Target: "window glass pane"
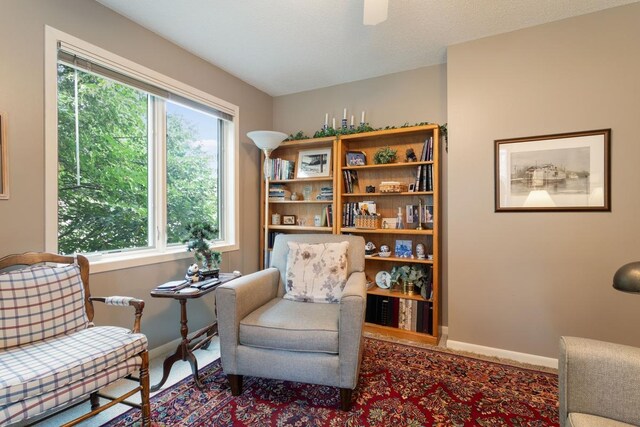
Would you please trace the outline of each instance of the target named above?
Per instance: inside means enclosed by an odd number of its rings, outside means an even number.
[[[58,251],[64,254],[133,249],[150,246],[149,236],[148,129],[148,97],[146,93],[101,77],[59,64],[58,75]]]
[[[186,235],[186,225],[195,222],[209,223],[218,230],[220,226],[219,209],[220,167],[220,127],[223,121],[210,115],[167,101],[166,105],[167,135],[167,244],[182,243]]]

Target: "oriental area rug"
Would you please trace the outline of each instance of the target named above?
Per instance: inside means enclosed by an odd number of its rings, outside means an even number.
[[[205,386],[203,391],[196,388],[191,377],[187,378],[154,396],[151,400],[153,426],[332,426],[503,426],[558,426],[558,374],[523,368],[439,350],[435,348],[424,348],[367,338],[358,387],[354,390],[352,410],[348,412],[339,411],[339,393],[338,388],[250,377],[245,377],[242,396],[232,397],[219,359],[202,368],[200,377]],[[130,410],[104,425],[111,427],[139,425],[139,410]]]

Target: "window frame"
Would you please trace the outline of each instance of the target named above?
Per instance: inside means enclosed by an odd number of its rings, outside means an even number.
[[[176,94],[219,110],[233,116],[228,125],[223,140],[225,145],[221,147],[221,176],[223,184],[220,188],[220,213],[222,226],[221,235],[222,239],[214,244],[214,249],[224,253],[239,249],[239,107],[89,43],[49,26],[45,26],[44,86],[45,90],[44,108],[45,112],[45,251],[58,253],[58,118],[57,79],[58,47],[61,42],[86,58],[106,67],[110,67],[139,80],[167,89]],[[155,225],[154,247],[113,253],[88,254],[93,273],[147,265],[181,259],[192,258],[193,254],[186,251],[186,245],[167,245],[166,214],[166,153],[157,148],[149,155],[155,157],[150,163],[153,169],[149,174],[152,178],[150,194],[154,199],[152,219]],[[164,119],[154,126],[159,131],[164,129]],[[156,115],[161,113],[156,109]],[[157,115],[153,120],[159,120]]]

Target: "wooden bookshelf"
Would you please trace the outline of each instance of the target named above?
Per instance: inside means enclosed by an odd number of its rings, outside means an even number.
[[[414,259],[394,255],[388,257],[370,256],[365,257],[365,274],[373,281],[379,271],[389,271],[395,266],[412,265],[430,268],[432,277],[432,294],[428,300],[419,295],[405,294],[396,290],[383,289],[374,284],[366,293],[377,297],[416,301],[431,305],[431,333],[419,332],[428,329],[425,325],[417,325],[410,331],[407,324],[395,327],[369,322],[364,325],[367,331],[436,345],[439,338],[439,305],[440,253],[439,214],[440,210],[439,159],[439,127],[435,125],[377,131],[353,135],[339,136],[335,184],[337,190],[336,211],[339,233],[360,235],[380,248],[382,244],[388,245],[393,253],[396,240],[411,240]],[[401,229],[389,228],[363,229],[343,224],[344,217],[349,218],[349,212],[343,212],[345,204],[372,200],[376,205],[376,211],[383,218],[395,218],[400,206],[406,228]],[[406,223],[406,206],[420,204],[432,206],[433,223],[428,229],[426,223],[422,223],[424,229],[416,230],[416,224],[410,225]],[[397,161],[387,164],[374,164],[373,159],[376,152],[385,146],[396,150]],[[380,192],[380,182],[393,181],[408,185],[413,184],[413,190],[394,193]],[[365,153],[367,164],[354,166],[346,164],[346,154],[350,151]],[[423,244],[433,259],[416,259],[415,248],[418,243]],[[423,146],[432,138],[432,159],[421,160]],[[357,175],[357,183],[353,182],[349,192],[344,177],[345,171]],[[415,187],[419,167],[422,176],[429,168],[430,180],[419,182],[420,186]],[[409,162],[404,159],[409,148],[413,149],[418,161]],[[364,191],[371,186],[376,189],[372,192]],[[425,322],[424,314],[419,318]]]
[[[413,265],[431,269],[432,281],[432,294],[428,300],[419,295],[408,295],[396,290],[382,289],[375,285],[367,291],[368,295],[414,301],[430,304],[432,334],[368,322],[364,324],[366,331],[424,343],[437,344],[439,338],[440,254],[440,232],[439,125],[426,125],[325,138],[285,142],[271,154],[271,158],[279,158],[297,162],[301,150],[331,147],[331,174],[325,177],[299,178],[269,181],[275,184],[284,184],[289,190],[297,192],[300,200],[270,200],[268,211],[264,212],[264,198],[261,204],[261,218],[268,214],[271,223],[271,214],[276,212],[282,215],[295,215],[297,219],[304,218],[304,225],[270,225],[267,231],[277,233],[327,233],[360,235],[378,247],[386,243],[393,251],[395,240],[411,240],[415,256],[415,247],[419,243],[424,245],[432,259],[422,259],[401,257],[394,254],[388,257],[370,256],[365,257],[365,274],[372,280],[379,271],[390,271],[393,266]],[[406,206],[431,203],[434,223],[422,223],[425,229],[405,228],[399,229],[391,228],[363,229],[343,225],[343,204],[359,201],[374,201],[378,213],[384,218],[395,218],[398,206],[404,210]],[[427,168],[431,169],[431,188],[419,188],[420,191],[405,191],[397,193],[380,192],[380,182],[395,181],[409,185],[416,182],[418,168],[426,172]],[[315,197],[321,186],[333,185],[333,200],[303,200],[303,188],[311,185]],[[374,153],[384,146],[397,150],[397,161],[389,164],[373,164]],[[432,160],[410,162],[405,160],[406,150],[411,148],[420,160],[424,144],[431,138],[433,143]],[[314,227],[313,216],[321,214],[327,205],[332,205],[332,226]],[[366,165],[351,166],[346,164],[346,155],[348,151],[365,152]],[[346,191],[343,177],[345,170],[358,175],[358,184],[350,193]],[[264,243],[261,236],[260,253],[261,266],[265,264],[262,258]],[[367,186],[375,187],[374,192],[365,192]]]

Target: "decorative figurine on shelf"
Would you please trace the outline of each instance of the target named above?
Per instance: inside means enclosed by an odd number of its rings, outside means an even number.
[[[413,149],[412,148],[408,148],[406,151],[406,162],[416,162],[417,160],[417,158]]]
[[[290,197],[290,199],[293,201],[295,201],[299,200],[299,197],[297,193],[295,192],[293,192]]]
[[[369,185],[364,189],[366,189],[366,193],[375,193],[375,186]]]
[[[398,207],[398,212],[396,220],[396,229],[402,229],[404,228],[403,217],[402,208],[400,207]]]
[[[382,246],[381,244],[379,255],[382,257],[388,257],[392,254],[388,245],[383,244]]]
[[[310,185],[305,185],[303,189],[303,196],[304,200],[311,200],[312,188],[312,186]]]
[[[199,268],[197,263],[195,263],[190,266],[189,267],[185,276],[185,280],[187,280],[191,282],[191,283],[195,283],[200,281]]]
[[[374,243],[372,242],[367,242],[365,246],[365,255],[372,255],[375,253],[376,247]]]
[[[422,243],[418,243],[416,246],[416,251],[417,259],[423,260],[426,258],[425,251],[425,247]]]

